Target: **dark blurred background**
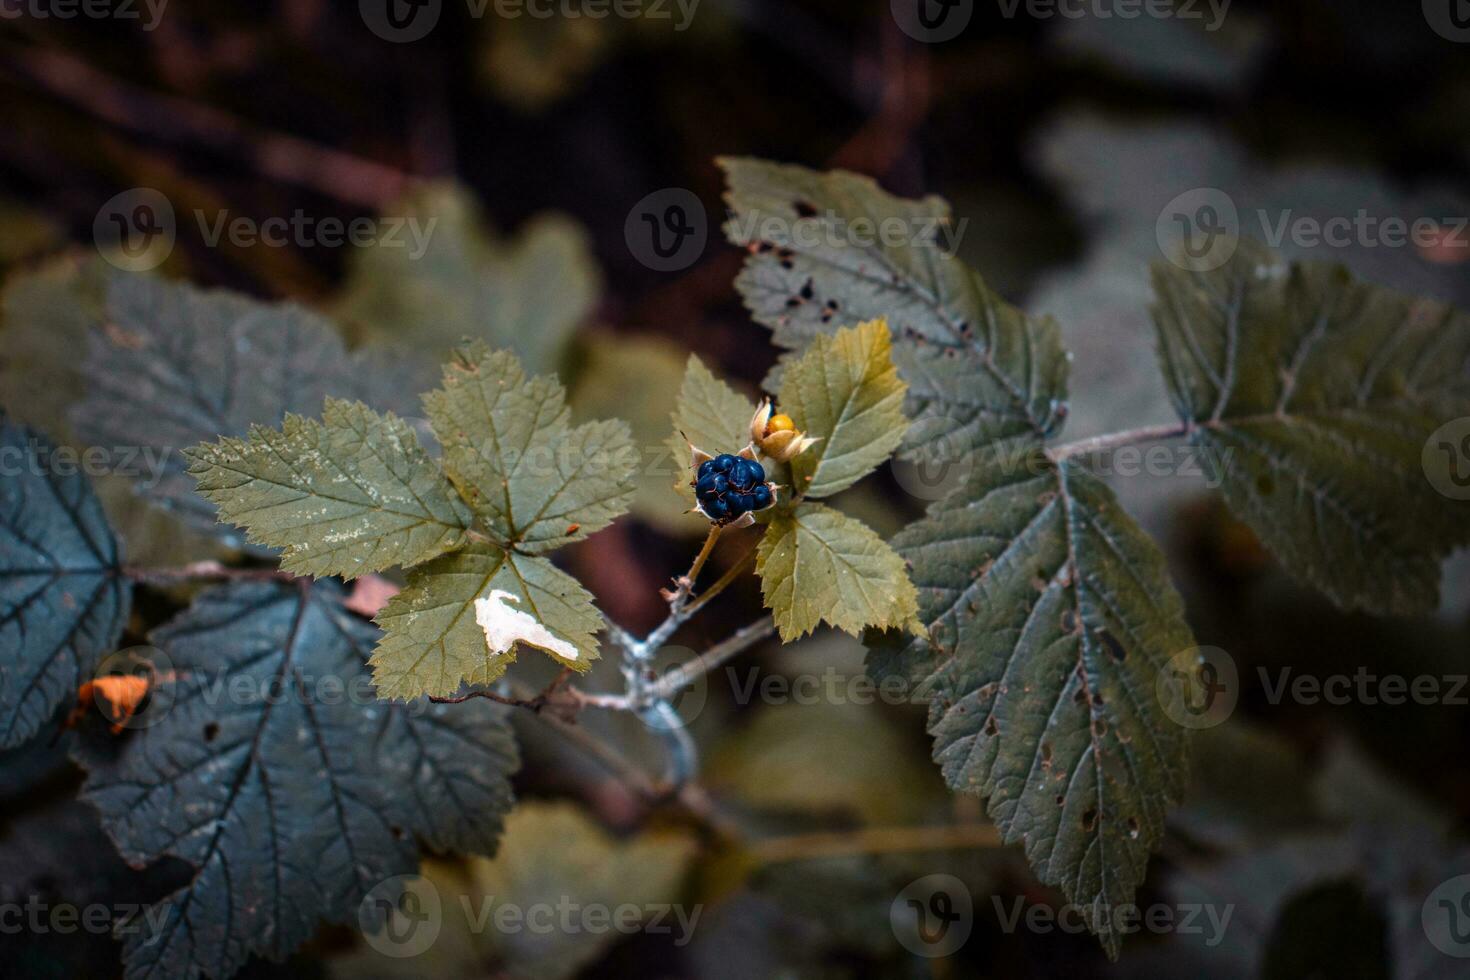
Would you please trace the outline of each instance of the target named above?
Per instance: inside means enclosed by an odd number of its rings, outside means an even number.
[[[0,0],[0,261],[8,277],[6,320],[27,316],[17,278],[97,260],[108,203],[144,187],[164,195],[178,218],[162,273],[327,310],[355,341],[389,334],[427,305],[449,333],[474,332],[473,315],[448,297],[459,277],[500,276],[487,307],[567,302],[570,340],[547,355],[589,414],[627,414],[656,443],[688,351],[754,390],[775,358],[766,331],[749,321],[731,285],[742,255],[723,243],[720,155],[747,155],[869,173],[895,194],[942,194],[966,220],[958,251],[1013,303],[1058,317],[1075,357],[1070,437],[1170,420],[1152,349],[1147,264],[1160,258],[1159,218],[1181,194],[1213,188],[1233,202],[1243,232],[1259,238],[1283,217],[1431,219],[1441,231],[1434,243],[1394,247],[1358,235],[1339,245],[1283,242],[1292,257],[1343,263],[1365,279],[1470,306],[1470,32],[1464,0],[1394,3],[1369,0],[1181,1],[1171,17],[1063,16],[1047,3],[961,0],[958,36],[928,39],[886,0],[707,0],[639,18],[569,16],[507,17],[460,0],[426,1],[437,21],[424,37],[395,40],[374,0],[174,0],[124,16],[60,16],[66,0]],[[407,965],[374,958],[348,929],[328,929],[285,968],[260,965],[262,975],[814,976],[1451,977],[1463,963],[1424,949],[1418,903],[1437,881],[1470,871],[1460,842],[1470,808],[1467,706],[1273,705],[1257,671],[1458,676],[1469,672],[1470,570],[1451,560],[1439,616],[1409,623],[1345,615],[1286,577],[1195,480],[1113,477],[1125,505],[1165,543],[1200,642],[1230,650],[1245,682],[1232,722],[1202,736],[1194,790],[1154,867],[1143,898],[1177,904],[1205,894],[1237,906],[1225,944],[1180,934],[1134,936],[1111,966],[1087,935],[1006,931],[997,909],[1014,899],[1055,903],[1015,851],[959,846],[796,860],[725,853],[672,815],[647,811],[530,723],[521,789],[539,815],[517,840],[553,865],[566,843],[529,827],[557,818],[585,837],[593,866],[657,869],[646,888],[709,907],[688,946],[645,935],[582,946],[551,962],[464,938]],[[973,826],[979,804],[944,792],[929,760],[920,711],[892,707],[735,705],[721,676],[695,722],[712,797],[726,817],[773,834],[846,833],[901,825]],[[0,889],[79,902],[157,897],[178,881],[179,868],[126,869],[75,796],[76,777],[56,745],[0,760]],[[616,619],[644,629],[661,617],[656,589],[687,561],[692,530],[654,479],[633,518],[573,551],[568,562]],[[434,276],[347,247],[211,244],[196,216],[338,218],[446,214]],[[906,882],[935,872],[959,875],[975,897],[975,935],[954,958],[928,961],[905,952],[887,926],[889,903]],[[707,244],[674,271],[653,268],[630,220],[648,195],[681,187],[699,198]],[[110,938],[0,935],[0,975],[110,976],[119,970]],[[858,647],[824,635],[794,650],[763,650],[740,663],[767,672],[862,671]],[[888,473],[846,503],[888,533],[923,510]],[[444,861],[432,873],[472,889],[537,887],[476,863]],[[690,646],[748,620],[759,601],[753,585],[721,601]],[[657,767],[647,735],[610,724],[600,734]],[[0,372],[11,340],[0,326]]]

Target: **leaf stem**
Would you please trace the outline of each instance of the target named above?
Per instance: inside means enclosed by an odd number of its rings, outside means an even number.
[[[1048,448],[1045,455],[1055,463],[1073,457],[1110,451],[1120,447],[1137,443],[1158,441],[1186,435],[1191,431],[1191,426],[1185,423],[1174,423],[1114,432]]]
[[[674,590],[667,594],[670,612],[663,622],[629,652],[636,660],[647,660],[662,647],[678,628],[693,613],[686,610],[698,576],[712,553],[722,531],[721,525],[712,525],[704,542],[688,571],[676,581]]]

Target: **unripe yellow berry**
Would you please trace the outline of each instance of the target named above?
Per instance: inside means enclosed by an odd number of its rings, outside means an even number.
[[[767,434],[782,431],[795,431],[795,426],[793,420],[787,414],[776,414],[771,417],[766,427]]]

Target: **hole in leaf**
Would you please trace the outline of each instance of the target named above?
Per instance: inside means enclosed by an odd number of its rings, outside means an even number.
[[[1138,823],[1135,818],[1130,817],[1127,821],[1128,835],[1130,839],[1138,839],[1140,831]]]
[[[1118,640],[1108,630],[1099,630],[1096,634],[1113,658],[1120,663],[1126,659],[1126,651]]]
[[[995,736],[998,732],[998,727],[993,716],[988,718],[984,729],[986,734],[990,736]]]
[[[1096,809],[1089,809],[1083,814],[1082,823],[1084,832],[1091,832],[1096,826],[1098,814]]]
[[[214,722],[208,722],[203,729],[203,737],[206,742],[211,742],[218,736],[220,729],[219,723]]]
[[[797,214],[801,218],[811,218],[817,216],[817,209],[812,203],[799,199],[793,202],[793,206]]]

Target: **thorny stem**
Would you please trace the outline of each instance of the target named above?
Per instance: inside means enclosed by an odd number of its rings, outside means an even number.
[[[1184,422],[1139,428],[1106,434],[1048,448],[1046,455],[1054,462],[1060,462],[1071,457],[1094,454],[1141,442],[1149,442],[1178,437],[1190,433],[1190,426]]]

